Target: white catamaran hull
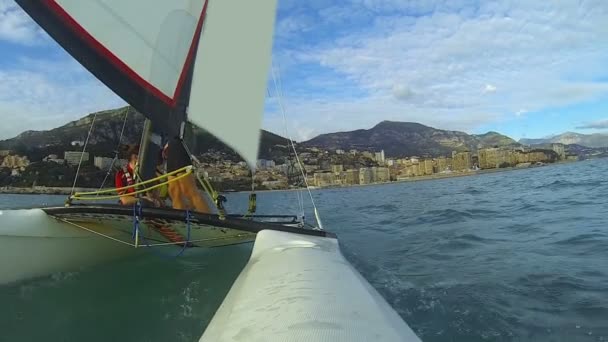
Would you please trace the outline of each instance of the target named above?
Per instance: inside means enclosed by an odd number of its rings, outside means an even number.
[[[86,231],[47,215],[42,209],[23,209],[19,210],[0,210],[0,284],[4,284],[63,271],[70,271],[102,262],[111,260],[136,253],[136,249]],[[118,234],[118,232],[100,225],[93,228],[110,236]]]
[[[0,211],[0,284],[8,283],[51,274],[56,272],[77,270],[81,268],[144,252],[145,248],[163,248],[171,255],[187,241],[194,247],[215,247],[254,241],[256,231],[246,231],[214,226],[213,222],[206,224],[194,219],[188,224],[180,211],[156,209],[156,213],[149,215],[145,209],[139,225],[138,238],[134,239],[134,220],[132,209],[118,206],[75,206],[68,208],[47,208],[8,210]],[[168,213],[179,216],[163,220],[159,217]]]
[[[200,342],[240,341],[259,342],[280,341],[312,341],[319,342],[388,341],[403,342],[420,340],[411,329],[368,282],[350,265],[340,252],[338,242],[335,238],[311,236],[277,231],[264,230],[258,233],[250,260],[235,282],[201,338]]]

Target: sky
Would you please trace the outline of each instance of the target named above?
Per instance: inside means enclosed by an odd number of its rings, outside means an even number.
[[[569,131],[584,133],[608,132],[608,1],[587,1],[364,0],[278,0],[273,52],[273,73],[280,89],[276,90],[271,77],[263,122],[264,128],[282,135],[287,131],[296,141],[306,140],[323,133],[369,128],[384,120],[417,122],[438,128],[476,133],[496,131],[516,138],[538,138]],[[124,102],[84,69],[38,27],[12,0],[0,0],[0,135],[0,139],[10,138],[26,130],[51,129],[95,111],[124,106]],[[279,104],[283,104],[287,119],[286,128]]]

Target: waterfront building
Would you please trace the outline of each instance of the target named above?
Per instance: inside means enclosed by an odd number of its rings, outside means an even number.
[[[78,165],[82,159],[82,163],[90,161],[89,160],[89,153],[87,152],[75,151],[65,151],[64,154],[64,158],[68,165]]]

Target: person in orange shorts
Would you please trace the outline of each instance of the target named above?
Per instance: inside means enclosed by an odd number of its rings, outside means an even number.
[[[172,202],[173,208],[182,210],[193,209],[198,212],[205,213],[210,213],[211,211],[208,203],[199,191],[196,184],[196,180],[194,174],[190,174],[175,181],[171,181],[184,173],[179,173],[168,177],[171,182],[169,183],[168,192]],[[167,173],[175,171],[186,166],[191,165],[191,159],[182,142],[179,138],[175,137],[165,145],[164,150],[167,160]]]

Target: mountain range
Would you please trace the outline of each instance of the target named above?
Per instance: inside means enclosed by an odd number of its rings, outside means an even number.
[[[316,147],[328,150],[351,149],[380,151],[384,149],[386,157],[419,156],[448,156],[453,151],[467,151],[475,152],[481,148],[500,146],[514,146],[553,143],[575,144],[591,147],[608,147],[608,134],[597,134],[587,135],[575,133],[567,133],[543,139],[523,139],[518,142],[509,137],[496,132],[490,132],[483,134],[468,134],[463,132],[438,129],[417,123],[407,122],[383,121],[371,128],[351,131],[322,134],[310,140],[298,143],[298,147]],[[0,141],[0,149],[9,149],[26,156],[35,162],[50,154],[64,155],[62,151],[80,149],[71,145],[73,141],[85,141],[94,118],[95,120],[92,134],[86,150],[97,156],[111,156],[118,143],[131,144],[139,142],[141,132],[143,127],[144,117],[128,106],[121,108],[93,113],[54,129],[42,131],[26,131],[11,139]],[[286,146],[290,143],[287,139],[262,129],[259,158],[272,159],[286,156],[289,152]],[[238,159],[235,153],[223,143],[202,129],[194,128],[194,138],[188,142],[194,154],[200,154],[211,149],[226,153]],[[125,117],[127,117],[123,137],[120,137]]]
[[[413,156],[432,156],[451,155],[451,151],[475,151],[484,147],[519,145],[516,141],[504,135],[494,132],[490,132],[479,135],[473,135],[458,131],[443,130],[434,128],[417,123],[388,121],[383,121],[372,128],[343,132],[323,134],[301,144],[308,147],[317,147],[327,149],[358,149],[362,150],[369,149],[377,151],[384,150],[387,157]]]
[[[567,132],[560,134],[538,139],[520,139],[519,143],[526,145],[544,144],[551,143],[561,143],[567,145],[575,144],[593,148],[608,147],[608,133],[583,134],[571,132]]]
[[[134,144],[139,143],[145,117],[130,107],[121,108],[92,113],[80,119],[50,130],[38,131],[26,131],[13,138],[0,141],[0,149],[7,150],[13,150],[22,155],[26,155],[32,160],[39,160],[50,154],[55,154],[62,156],[65,150],[77,150],[81,148],[72,146],[72,141],[85,141],[92,123],[95,120],[93,129],[86,150],[97,156],[111,156],[119,144]],[[193,138],[189,140],[189,145],[194,154],[199,154],[210,149],[234,154],[224,143],[205,131],[195,127]],[[277,145],[287,146],[289,140],[262,129],[260,147],[260,158],[269,158],[287,149],[277,147]],[[121,131],[124,123],[125,128],[121,138]]]

